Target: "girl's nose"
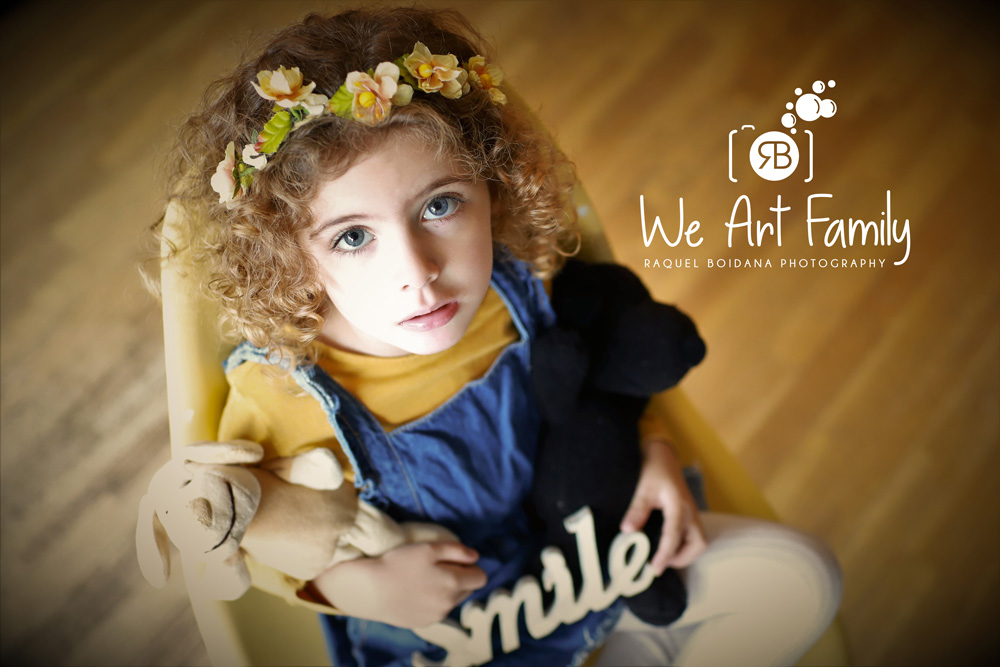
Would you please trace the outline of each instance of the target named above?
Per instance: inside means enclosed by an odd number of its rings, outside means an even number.
[[[440,268],[430,249],[425,247],[416,239],[411,236],[404,241],[399,254],[397,269],[401,288],[406,291],[418,291],[436,280],[440,274]]]

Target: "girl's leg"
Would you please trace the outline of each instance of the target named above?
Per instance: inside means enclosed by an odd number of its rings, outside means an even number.
[[[731,515],[704,513],[702,517],[708,540],[708,548],[695,563],[681,573],[688,588],[688,606],[683,616],[668,628],[650,626],[627,614],[609,639],[597,661],[597,665],[770,665],[795,663],[822,634],[833,619],[840,602],[842,582],[839,567],[830,549],[819,541],[787,526]]]

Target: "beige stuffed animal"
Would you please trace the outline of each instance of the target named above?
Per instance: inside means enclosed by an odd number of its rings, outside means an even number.
[[[265,452],[259,444],[238,440],[226,442],[205,442],[188,445],[155,473],[142,500],[136,538],[140,567],[146,579],[157,588],[165,585],[170,569],[170,540],[186,558],[201,563],[200,572],[189,585],[192,592],[214,599],[231,600],[240,597],[250,586],[250,577],[243,558],[246,553],[256,561],[302,580],[310,580],[338,562],[364,556],[376,556],[410,541],[455,541],[453,533],[433,524],[399,524],[369,504],[358,499],[353,488],[343,484],[343,471],[331,450],[320,447],[292,457],[273,459],[261,464]]]

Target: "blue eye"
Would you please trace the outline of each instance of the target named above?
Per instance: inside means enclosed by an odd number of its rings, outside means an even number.
[[[354,252],[360,250],[369,243],[374,237],[371,233],[364,229],[359,227],[355,227],[347,230],[339,236],[338,236],[333,245],[334,250],[342,252]]]
[[[459,206],[463,200],[453,195],[442,195],[436,197],[428,203],[425,209],[424,220],[434,220],[444,218],[455,213]]]

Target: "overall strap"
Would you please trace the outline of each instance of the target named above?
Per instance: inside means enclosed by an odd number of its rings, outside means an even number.
[[[555,324],[555,314],[541,280],[534,276],[528,264],[516,259],[506,248],[497,248],[494,253],[494,266],[491,281],[512,314],[515,325],[524,339],[531,340],[541,331]]]

